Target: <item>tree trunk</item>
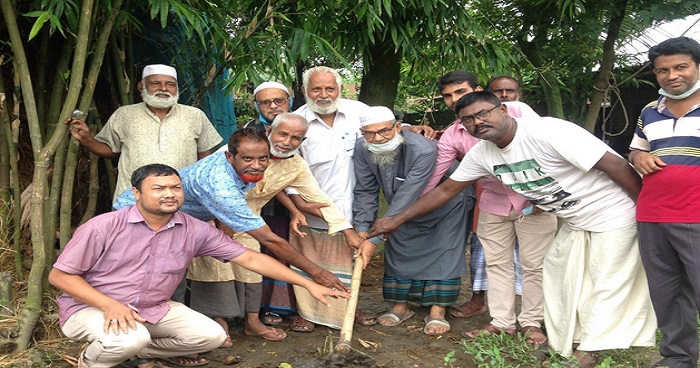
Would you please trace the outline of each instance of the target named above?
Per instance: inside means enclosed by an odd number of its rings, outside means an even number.
[[[371,106],[378,105],[385,106],[393,110],[397,94],[398,85],[400,77],[401,56],[389,40],[381,43],[383,44],[370,46],[368,50],[369,55],[365,55],[364,60],[364,67],[359,100]]]
[[[549,77],[543,73],[544,67],[544,63],[541,56],[540,49],[541,45],[546,44],[547,40],[547,35],[545,31],[540,30],[531,41],[523,41],[519,43],[520,48],[528,60],[537,71],[541,83],[547,106],[549,116],[560,118],[565,118],[561,96],[561,91],[555,75]]]
[[[21,222],[22,209],[21,208],[21,191],[19,178],[17,145],[13,138],[13,134],[10,119],[7,113],[10,110],[4,100],[0,102],[0,124],[2,125],[3,137],[5,141],[7,149],[9,169],[8,176],[8,180],[11,185],[8,189],[8,195],[11,191],[11,195],[6,199],[7,209],[11,209],[12,215],[11,221],[6,222],[6,226],[7,232],[3,235],[8,236],[7,241],[12,243],[12,248],[14,252],[14,258],[15,268],[19,279],[24,279],[24,267],[22,261],[22,257],[21,240],[20,236],[22,227]],[[0,95],[5,95],[5,88],[1,77],[0,80]]]
[[[592,94],[590,99],[591,104],[586,114],[583,127],[590,132],[594,131],[603,102],[610,86],[610,76],[614,66],[615,58],[615,45],[620,33],[622,23],[625,17],[626,11],[627,0],[620,0],[616,9],[611,9],[611,16],[608,27],[607,36],[603,44],[603,56],[598,74],[595,80]]]
[[[34,151],[34,169],[31,198],[31,232],[33,255],[32,267],[28,279],[26,301],[20,315],[20,328],[17,340],[17,349],[22,351],[28,349],[35,327],[40,315],[47,266],[52,259],[46,252],[47,212],[44,205],[47,201],[48,171],[51,160],[56,149],[68,128],[57,129],[43,148],[39,123],[36,112],[36,107],[26,55],[16,20],[15,12],[10,0],[0,0],[0,4],[7,27],[17,68],[15,72],[19,74],[23,93],[32,143]],[[82,4],[75,55],[72,68],[68,94],[64,106],[62,115],[65,119],[76,104],[81,87],[87,51],[88,37],[93,9],[93,0],[85,0]],[[113,11],[118,13],[118,8]]]

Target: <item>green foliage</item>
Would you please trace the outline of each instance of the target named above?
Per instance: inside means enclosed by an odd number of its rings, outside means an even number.
[[[470,341],[462,340],[461,345],[464,352],[473,356],[474,362],[479,368],[503,368],[548,366],[554,368],[562,368],[572,366],[575,362],[575,358],[571,357],[567,358],[561,357],[552,350],[543,350],[527,344],[520,334],[514,337],[504,334],[499,335],[487,334],[476,338]],[[647,348],[633,347],[629,349],[606,350],[597,355],[597,368],[630,367],[637,367],[650,365],[651,357],[659,346]]]

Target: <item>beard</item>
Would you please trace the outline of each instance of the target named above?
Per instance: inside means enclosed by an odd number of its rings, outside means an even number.
[[[144,87],[141,91],[141,96],[144,103],[149,106],[158,109],[166,109],[171,107],[177,103],[179,97],[179,93],[172,95],[168,92],[162,92],[158,91],[150,95]],[[160,97],[162,96],[168,96],[166,97]]]
[[[396,160],[400,152],[401,151],[397,149],[392,151],[381,153],[372,153],[372,161],[380,167],[385,167],[393,164]]]
[[[259,173],[253,173],[245,172],[241,173],[237,171],[238,174],[244,182],[249,183],[254,183],[258,182],[264,178],[264,171]]]
[[[268,141],[270,145],[270,154],[274,157],[283,159],[288,158],[292,156],[296,153],[298,152],[298,147],[294,149],[292,149],[286,152],[280,151],[275,148],[275,145],[270,139],[268,135]]]
[[[324,115],[329,114],[335,113],[337,110],[337,99],[333,100],[331,99],[325,99],[319,98],[315,100],[312,99],[307,96],[305,96],[306,103],[311,110],[318,114]],[[317,103],[319,102],[329,102],[330,104],[326,106],[322,106]]]

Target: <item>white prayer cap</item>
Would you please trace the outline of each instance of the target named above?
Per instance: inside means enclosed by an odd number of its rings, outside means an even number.
[[[253,96],[255,97],[255,96],[259,91],[272,88],[279,89],[283,90],[288,96],[290,95],[288,90],[286,86],[280,83],[271,81],[266,81],[268,82],[264,82],[257,86],[254,90]]]
[[[362,127],[368,126],[369,125],[388,121],[392,122],[395,120],[395,116],[391,109],[383,106],[374,106],[367,108],[364,112],[360,117],[360,123]]]
[[[153,64],[145,67],[143,71],[142,80],[151,75],[166,75],[171,76],[177,80],[177,74],[176,69],[170,66],[162,64]]]

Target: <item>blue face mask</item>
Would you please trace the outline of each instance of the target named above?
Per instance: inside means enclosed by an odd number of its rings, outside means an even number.
[[[699,89],[700,89],[700,80],[698,81],[697,81],[695,85],[685,92],[679,95],[675,95],[671,94],[665,90],[663,88],[659,89],[659,94],[672,99],[679,100],[684,99],[688,97],[694,93]]]
[[[268,122],[265,118],[260,112],[260,110],[257,101],[254,101],[254,105],[256,109],[259,113],[259,119],[264,125],[268,126],[273,122]],[[293,107],[293,97],[290,96],[289,99],[289,103],[290,109],[292,105]]]

